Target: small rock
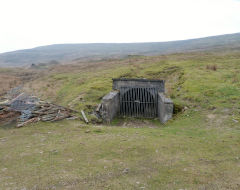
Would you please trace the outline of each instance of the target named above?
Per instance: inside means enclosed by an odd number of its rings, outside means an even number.
[[[74,159],[69,159],[68,162],[72,162],[73,160]]]
[[[58,150],[53,150],[50,152],[54,153],[58,153]]]
[[[90,133],[91,131],[90,130],[86,130],[85,133]]]
[[[129,172],[129,168],[125,168],[123,171],[124,174],[127,174]]]
[[[141,183],[137,181],[136,184],[140,184]]]
[[[2,142],[6,142],[7,139],[5,138],[0,138],[1,143]]]
[[[2,170],[3,172],[7,170],[7,168],[3,168]]]
[[[240,122],[234,119],[231,120],[234,121],[236,123]]]

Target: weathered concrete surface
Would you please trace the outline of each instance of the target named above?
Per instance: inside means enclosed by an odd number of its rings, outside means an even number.
[[[158,93],[158,117],[161,123],[165,123],[170,119],[172,118],[173,110],[173,103],[171,99],[165,97],[163,93]]]
[[[123,87],[127,87],[144,88],[154,88],[159,92],[165,92],[165,81],[163,80],[157,80],[139,79],[113,79],[113,90],[120,90],[122,86]]]
[[[108,123],[110,123],[114,117],[118,114],[119,110],[119,104],[120,106],[119,99],[119,92],[117,91],[113,91],[103,97],[102,102],[101,114],[104,121]]]
[[[154,102],[155,108],[150,108],[156,110],[155,113],[154,117],[158,117],[161,123],[165,123],[167,121],[172,118],[173,110],[173,103],[171,99],[167,98],[164,96],[165,88],[165,81],[163,80],[159,80],[137,79],[125,79],[119,78],[121,79],[113,79],[113,91],[106,95],[102,100],[101,106],[99,106],[98,113],[99,111],[100,115],[104,121],[110,123],[115,116],[119,114],[120,114],[120,106],[123,100],[124,99],[120,98],[120,93],[123,94],[129,90],[130,89],[143,89],[148,90],[143,93],[141,91],[137,91],[138,93],[141,92],[142,100],[144,104],[144,98],[147,98],[145,92],[148,92],[149,89],[154,89],[152,92],[154,93],[156,97],[156,101]],[[137,109],[137,108],[129,106],[132,110]],[[143,110],[147,112],[147,108],[143,108],[146,110]],[[138,97],[139,95],[140,94],[135,95]],[[132,101],[131,99],[130,102]]]

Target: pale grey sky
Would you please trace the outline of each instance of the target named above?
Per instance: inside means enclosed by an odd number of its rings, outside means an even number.
[[[145,42],[178,40],[208,36],[215,35],[240,32],[240,0],[0,0],[0,52],[3,52],[34,47],[44,45],[64,43],[120,42]]]

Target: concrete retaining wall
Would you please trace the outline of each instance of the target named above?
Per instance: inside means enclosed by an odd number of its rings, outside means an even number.
[[[172,118],[173,110],[173,103],[171,99],[165,97],[163,93],[158,93],[158,117],[161,123],[164,123],[168,121],[168,120]]]
[[[102,102],[101,114],[104,121],[108,123],[110,123],[114,117],[118,114],[119,110],[120,103],[119,102],[119,92],[117,91],[113,91],[103,97]]]

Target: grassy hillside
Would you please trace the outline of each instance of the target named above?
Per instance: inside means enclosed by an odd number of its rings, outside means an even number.
[[[139,78],[162,79],[166,79],[167,94],[177,103],[188,106],[195,106],[207,109],[215,109],[230,108],[238,111],[240,97],[239,84],[240,86],[239,67],[240,62],[239,57],[239,52],[227,53],[226,54],[213,52],[201,52],[199,53],[177,54],[152,57],[132,57],[125,59],[111,61],[99,62],[85,63],[56,67],[48,74],[38,80],[31,82],[26,85],[26,89],[31,90],[45,99],[49,99],[65,106],[70,106],[77,110],[83,109],[90,112],[100,102],[102,97],[110,91],[112,87],[112,78],[117,78],[121,77],[130,78]],[[212,66],[216,66],[216,71],[207,68]]]
[[[129,55],[158,55],[181,52],[187,52],[209,50],[217,50],[221,49],[230,50],[233,48],[240,48],[240,32],[235,34],[231,34],[204,38],[187,40],[167,42],[139,43],[110,43],[88,44],[61,44],[38,47],[36,48],[11,52],[0,54],[0,66],[4,67],[20,66],[24,66],[32,64],[44,63],[48,63],[54,60],[61,62],[69,62],[77,60],[96,60],[110,58],[120,58],[125,57]]]
[[[88,117],[93,119],[90,112],[100,102],[102,97],[111,90],[112,78],[121,77],[129,77],[161,79],[166,79],[167,95],[173,99],[174,103],[187,107],[185,112],[177,114],[174,118],[165,125],[161,125],[157,120],[118,118],[109,126],[93,124],[87,125],[80,121],[64,121],[53,123],[38,123],[20,129],[16,129],[9,126],[0,127],[0,189],[140,189],[239,189],[240,155],[240,123],[240,52],[237,50],[221,52],[200,52],[166,55],[152,57],[136,56],[118,60],[100,61],[87,63],[81,62],[71,65],[56,66],[47,70],[41,77],[25,84],[25,90],[33,91],[44,99],[50,99],[54,102],[71,107],[77,110],[84,109]]]

